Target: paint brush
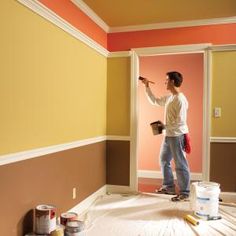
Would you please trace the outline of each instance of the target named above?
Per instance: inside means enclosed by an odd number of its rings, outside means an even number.
[[[141,76],[140,75],[138,79],[142,81],[145,80],[149,83],[155,84],[155,82],[148,80],[148,79]]]

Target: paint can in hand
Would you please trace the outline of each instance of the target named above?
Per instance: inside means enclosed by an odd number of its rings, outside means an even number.
[[[150,125],[152,129],[153,134],[156,135],[161,134],[163,130],[164,128],[165,130],[165,127],[163,123],[159,120],[151,123],[150,124]]]
[[[36,234],[49,234],[56,229],[56,209],[54,206],[50,205],[38,205],[35,210],[35,230]]]

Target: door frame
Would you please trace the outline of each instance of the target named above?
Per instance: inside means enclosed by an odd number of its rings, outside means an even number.
[[[137,192],[138,190],[138,177],[137,173],[138,169],[137,153],[138,137],[138,100],[137,93],[138,87],[139,65],[139,56],[150,56],[167,55],[180,54],[199,53],[203,53],[204,57],[203,58],[204,63],[203,68],[204,73],[203,78],[203,136],[202,165],[202,172],[203,180],[209,181],[210,169],[210,126],[211,114],[210,110],[211,98],[211,54],[210,50],[211,44],[196,44],[192,45],[163,46],[160,47],[136,48],[131,50],[131,80],[130,103],[130,190]]]

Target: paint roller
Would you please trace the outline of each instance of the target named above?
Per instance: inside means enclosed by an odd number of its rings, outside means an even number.
[[[148,79],[141,76],[140,75],[138,79],[141,81],[145,80],[149,83],[155,84],[155,82],[148,80]]]

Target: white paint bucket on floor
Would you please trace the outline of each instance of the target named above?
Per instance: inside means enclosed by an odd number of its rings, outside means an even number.
[[[218,216],[219,200],[220,189],[220,185],[218,183],[212,182],[208,182],[202,181],[204,182],[198,182],[192,183],[190,193],[190,203],[195,215],[203,219],[209,219],[209,218]]]

